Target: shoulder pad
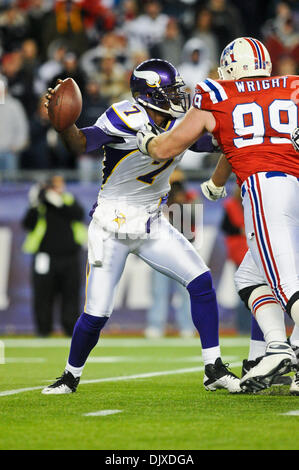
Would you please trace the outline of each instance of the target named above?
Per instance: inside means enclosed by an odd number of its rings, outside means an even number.
[[[199,109],[208,110],[213,110],[214,106],[228,99],[227,93],[226,93],[225,89],[222,84],[218,81],[209,78],[204,81],[199,82],[196,86],[193,101],[193,106]]]
[[[95,125],[99,126],[103,130],[110,135],[115,135],[123,137],[133,136],[149,121],[145,110],[137,103],[133,103],[127,100],[112,104],[108,109],[97,121]]]

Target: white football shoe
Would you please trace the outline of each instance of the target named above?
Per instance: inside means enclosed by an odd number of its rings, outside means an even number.
[[[283,375],[291,371],[298,361],[293,350],[287,342],[279,342],[273,341],[267,345],[265,356],[259,361],[257,365],[249,370],[248,373],[243,376],[240,381],[240,387],[245,392],[257,392],[265,389],[271,386],[276,376]]]
[[[61,377],[57,378],[59,379],[51,385],[47,387],[44,388],[41,393],[46,395],[53,394],[57,395],[60,394],[67,394],[74,393],[76,390],[80,380],[80,377],[75,378],[69,371],[64,371],[64,372]]]
[[[294,376],[292,380],[292,383],[290,387],[290,393],[293,395],[298,395],[299,397],[299,371],[297,371],[297,372]]]
[[[205,366],[204,382],[204,386],[207,391],[215,391],[218,389],[227,389],[231,393],[238,393],[242,392],[240,385],[240,380],[237,376],[230,372],[227,365],[222,362],[221,358],[217,358],[214,364],[209,364]]]

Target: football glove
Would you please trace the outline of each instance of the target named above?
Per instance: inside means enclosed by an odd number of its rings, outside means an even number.
[[[215,153],[216,152],[221,152],[221,149],[218,143],[218,142],[214,136],[212,134],[212,145]]]
[[[146,125],[146,129],[137,131],[137,145],[140,151],[144,154],[148,155],[148,145],[151,140],[155,137],[161,133],[158,127],[149,123]]]
[[[291,134],[291,140],[294,148],[298,153],[299,151],[299,127],[296,127]]]
[[[223,198],[227,196],[225,186],[221,186],[219,187],[214,184],[212,180],[213,179],[211,179],[201,184],[201,188],[202,192],[206,198],[212,201],[215,201],[221,198]]]

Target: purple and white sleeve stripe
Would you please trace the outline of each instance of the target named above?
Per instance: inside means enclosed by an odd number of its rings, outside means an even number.
[[[80,129],[84,134],[86,138],[86,153],[96,150],[100,148],[104,145],[111,143],[119,143],[124,141],[122,137],[112,136],[107,134],[97,126],[93,126],[89,127],[85,127]]]

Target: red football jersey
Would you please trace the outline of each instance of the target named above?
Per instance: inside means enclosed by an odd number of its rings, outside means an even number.
[[[299,76],[285,76],[249,79],[241,79],[236,81],[208,79],[197,84],[193,101],[194,107],[212,112],[217,124],[213,134],[230,163],[240,185],[249,176],[258,172],[279,171],[299,177],[299,154],[294,150],[290,138],[290,134],[298,125]]]

